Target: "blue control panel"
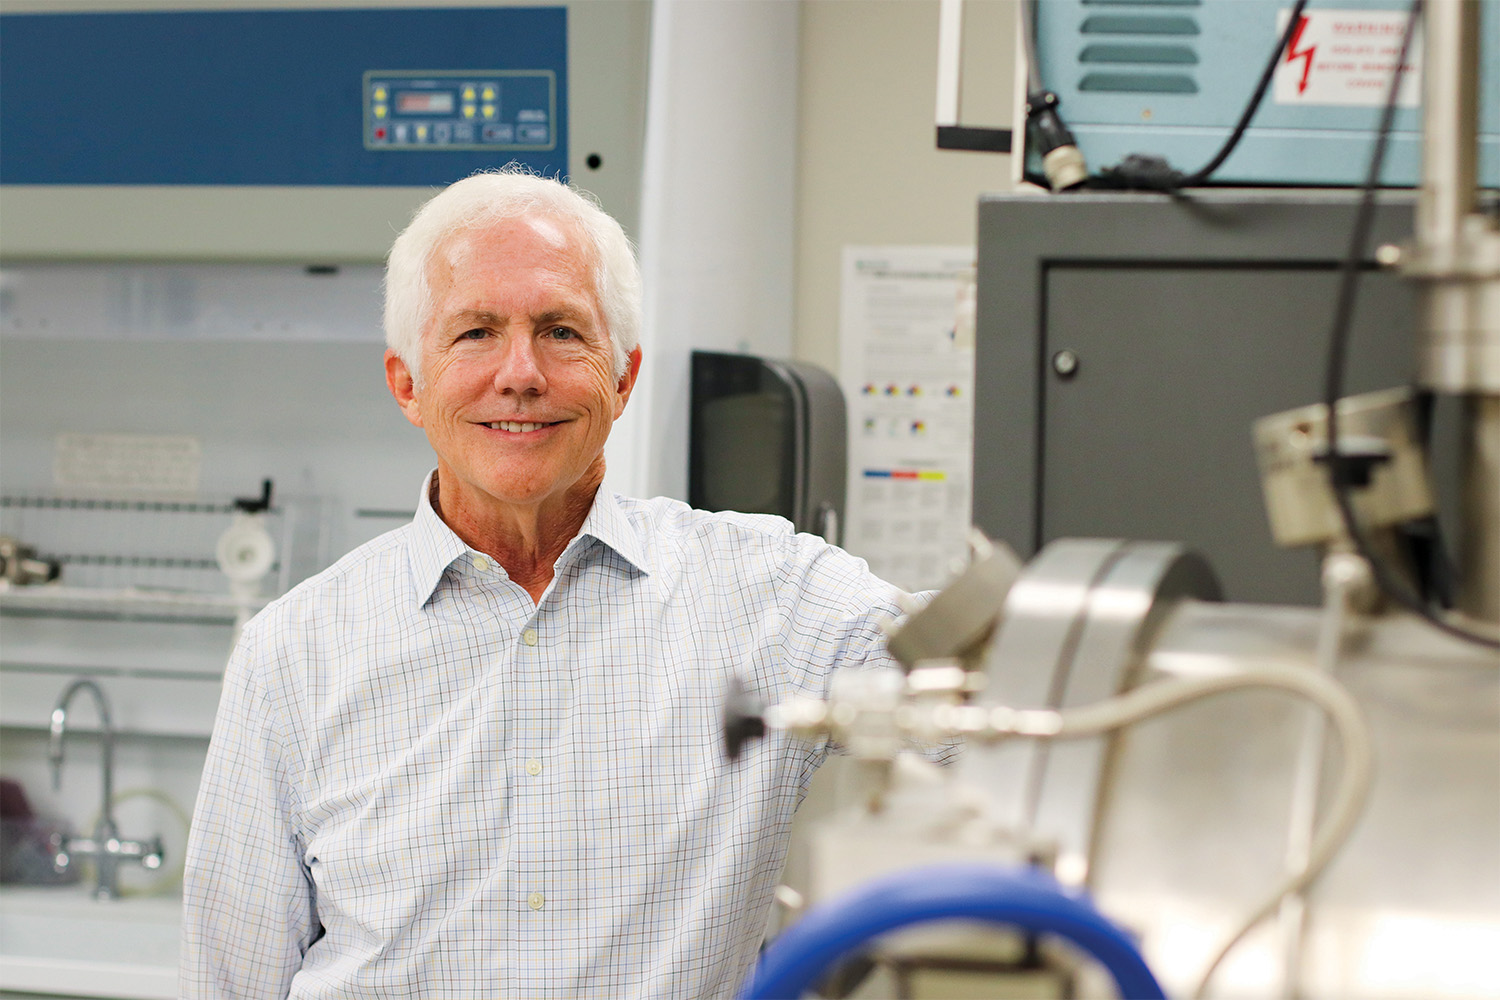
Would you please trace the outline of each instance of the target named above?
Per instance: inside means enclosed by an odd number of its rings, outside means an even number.
[[[1035,5],[1038,61],[1044,86],[1057,94],[1063,118],[1093,171],[1115,166],[1132,154],[1164,155],[1179,170],[1191,172],[1205,165],[1223,145],[1254,91],[1292,5],[1284,0],[1162,2],[1158,0],[1052,0]],[[1410,6],[1406,0],[1319,0],[1308,5],[1242,140],[1214,177],[1221,184],[1344,186],[1363,183]],[[1500,184],[1500,0],[1479,0],[1481,16],[1479,173],[1484,186]],[[1421,177],[1422,121],[1415,85],[1410,100],[1397,101],[1382,182],[1392,186],[1415,186]],[[1028,172],[1040,174],[1041,159],[1033,148],[1028,151]],[[1420,67],[1420,47],[1407,63]]]
[[[370,71],[364,75],[366,148],[374,150],[427,150],[548,151],[556,146],[556,78],[550,71],[444,70],[440,71]]]
[[[516,160],[544,176],[568,173],[567,8],[558,5],[443,8],[202,10],[6,14],[0,17],[0,184],[313,186],[317,185],[436,186]]]

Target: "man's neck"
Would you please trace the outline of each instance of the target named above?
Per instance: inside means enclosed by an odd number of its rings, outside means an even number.
[[[602,474],[579,481],[559,502],[525,506],[474,503],[457,491],[445,491],[441,477],[437,473],[430,497],[434,512],[470,547],[491,557],[505,569],[511,580],[527,590],[534,602],[538,602],[553,578],[555,563],[581,528],[591,509],[602,478]]]

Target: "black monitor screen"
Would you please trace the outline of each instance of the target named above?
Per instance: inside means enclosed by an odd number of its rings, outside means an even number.
[[[689,479],[689,503],[701,509],[767,513],[795,519],[795,403],[791,388],[756,358],[698,352],[693,357]]]

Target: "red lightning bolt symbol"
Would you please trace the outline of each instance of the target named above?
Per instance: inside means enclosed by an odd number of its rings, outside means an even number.
[[[1301,77],[1298,86],[1298,94],[1305,93],[1317,45],[1310,45],[1305,49],[1299,51],[1298,44],[1301,37],[1308,24],[1308,18],[1305,14],[1299,16],[1299,20],[1287,44],[1286,62],[1290,63],[1298,59],[1304,59],[1304,64]]]

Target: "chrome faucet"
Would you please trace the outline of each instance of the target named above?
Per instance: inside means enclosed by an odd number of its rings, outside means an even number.
[[[51,714],[49,749],[54,789],[60,788],[69,703],[79,690],[88,690],[94,697],[99,717],[102,773],[101,784],[101,804],[92,838],[54,834],[51,840],[54,868],[61,873],[67,871],[75,856],[91,856],[95,859],[97,877],[94,892],[95,899],[112,899],[118,897],[118,869],[122,860],[135,860],[148,869],[157,870],[163,862],[163,847],[159,836],[148,843],[120,840],[113,813],[113,760],[114,734],[107,700],[101,687],[91,679],[76,679],[64,690]]]

